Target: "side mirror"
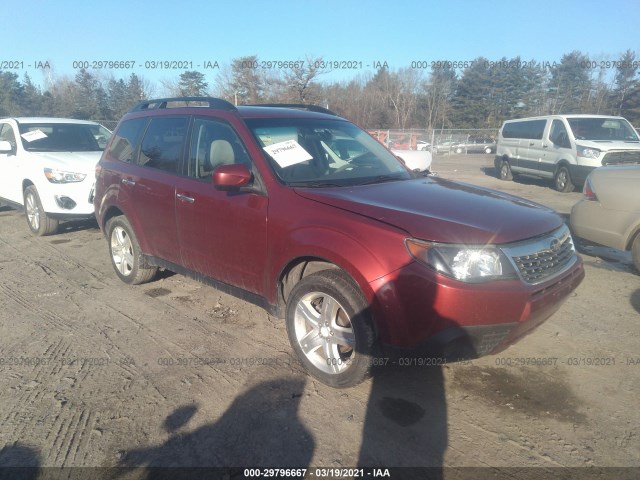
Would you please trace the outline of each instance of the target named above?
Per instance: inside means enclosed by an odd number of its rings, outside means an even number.
[[[212,177],[215,188],[222,190],[236,190],[248,186],[252,179],[252,173],[246,165],[242,164],[225,164],[217,167],[213,172]]]
[[[6,141],[0,141],[0,153],[5,154],[9,154],[13,152],[14,151],[13,147],[10,142]]]

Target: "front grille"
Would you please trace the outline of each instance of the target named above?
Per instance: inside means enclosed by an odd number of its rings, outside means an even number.
[[[635,150],[631,151],[619,151],[607,152],[604,156],[601,162],[603,166],[607,165],[626,164],[640,164],[640,150]]]
[[[502,248],[510,256],[520,275],[524,281],[530,284],[536,284],[553,277],[566,269],[576,258],[575,250],[571,236],[567,227],[564,226],[544,237]]]

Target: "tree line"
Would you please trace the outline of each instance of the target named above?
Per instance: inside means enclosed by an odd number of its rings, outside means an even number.
[[[264,70],[250,67],[260,64],[257,55],[236,58],[220,69],[210,84],[200,71],[185,71],[177,77],[155,84],[134,73],[124,79],[85,69],[78,70],[75,76],[51,79],[45,88],[38,87],[26,73],[22,78],[12,71],[0,71],[0,116],[57,116],[84,119],[117,120],[139,100],[161,96],[217,96],[238,104],[269,103],[310,103],[325,106],[367,128],[403,129],[478,128],[497,128],[506,119],[538,115],[580,113],[622,115],[635,124],[640,124],[640,63],[634,51],[628,50],[611,62],[595,61],[577,50],[563,55],[559,62],[525,61],[519,57],[490,60],[480,57],[461,66],[448,61],[430,62],[428,69],[417,61],[410,67],[393,70],[384,65],[372,73],[361,73],[342,81],[328,81],[325,76],[331,72],[330,65],[318,58],[308,57],[285,70]]]

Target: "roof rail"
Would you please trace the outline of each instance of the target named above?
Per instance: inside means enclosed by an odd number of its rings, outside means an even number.
[[[200,97],[196,96],[194,97],[181,97],[167,98],[144,100],[138,103],[131,108],[128,113],[154,109],[166,109],[169,102],[197,102],[208,103],[209,108],[213,108],[230,111],[237,111],[236,107],[228,101],[219,98],[207,97]]]
[[[273,107],[288,108],[301,109],[308,110],[314,112],[323,113],[335,116],[339,116],[336,113],[326,108],[320,106],[308,104],[302,104],[292,103],[288,104],[276,103],[271,103],[267,104],[246,104],[242,106],[268,107]]]

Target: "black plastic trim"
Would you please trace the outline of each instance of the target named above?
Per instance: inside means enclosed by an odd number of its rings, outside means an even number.
[[[143,100],[134,106],[128,113],[158,109],[167,109],[167,104],[170,102],[203,102],[209,104],[209,108],[230,111],[237,111],[237,108],[229,102],[223,99],[211,97],[174,97],[168,98]],[[177,107],[180,108],[187,108],[185,107]]]
[[[319,113],[330,114],[328,115],[339,116],[335,112],[323,107],[310,104],[296,104],[298,103],[282,104],[271,103],[269,104],[246,104],[241,106],[258,107],[267,107],[286,108],[301,109]]]
[[[192,270],[186,268],[180,265],[165,260],[158,257],[150,256],[145,255],[145,258],[150,265],[168,269],[173,272],[186,276],[215,288],[223,292],[258,306],[265,310],[271,315],[278,317],[277,306],[270,304],[266,298],[260,295],[220,281]]]

